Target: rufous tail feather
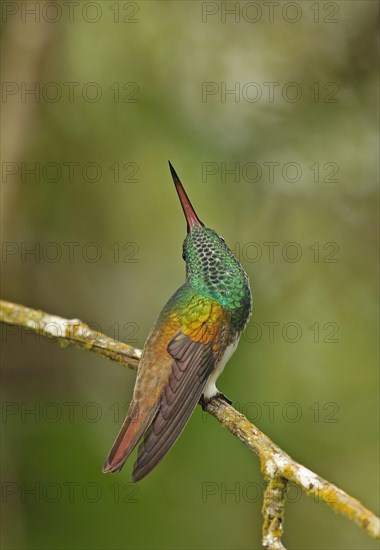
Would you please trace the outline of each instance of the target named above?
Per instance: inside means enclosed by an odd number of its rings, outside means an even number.
[[[132,414],[127,416],[116,439],[103,467],[103,473],[120,471],[125,462],[137,444],[141,436],[150,424],[152,417],[142,419]]]

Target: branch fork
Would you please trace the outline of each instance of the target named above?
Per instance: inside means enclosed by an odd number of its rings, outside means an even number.
[[[258,456],[267,485],[264,495],[262,511],[263,515],[262,545],[267,550],[285,550],[282,540],[286,492],[290,481],[295,483],[307,494],[312,496],[348,518],[362,528],[369,536],[380,540],[380,519],[356,499],[344,491],[294,460],[221,396],[217,396],[206,402],[202,402],[203,409],[213,416],[227,429],[248,447]],[[91,329],[88,325],[77,319],[70,320],[6,301],[0,301],[0,322],[28,329],[57,341],[62,345],[75,345],[85,350],[90,351],[136,370],[142,351]]]

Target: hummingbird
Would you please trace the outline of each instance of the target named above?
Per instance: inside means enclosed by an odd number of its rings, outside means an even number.
[[[169,163],[171,173],[187,224],[187,234],[183,244],[182,258],[186,263],[186,281],[170,298],[159,315],[145,343],[139,365],[132,400],[125,420],[103,467],[103,472],[118,472],[138,443],[142,439],[133,469],[132,480],[137,482],[147,475],[161,460],[173,445],[184,428],[198,402],[206,403],[215,396],[220,396],[230,402],[216,387],[215,383],[237,346],[242,332],[251,314],[252,300],[248,277],[238,260],[227,246],[224,239],[200,221],[173,166]]]

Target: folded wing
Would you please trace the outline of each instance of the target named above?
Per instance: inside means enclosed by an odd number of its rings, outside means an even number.
[[[168,351],[173,357],[172,371],[167,385],[162,395],[157,413],[145,435],[144,440],[139,449],[139,453],[132,475],[134,481],[140,480],[155,467],[172,446],[182,431],[196,405],[200,398],[205,385],[210,374],[214,368],[216,359],[213,349],[212,342],[206,344],[195,341],[179,331],[169,344]]]

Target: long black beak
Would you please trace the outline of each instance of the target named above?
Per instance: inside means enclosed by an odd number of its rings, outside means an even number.
[[[179,178],[171,163],[169,160],[169,165],[171,173],[176,189],[187,223],[187,232],[190,232],[193,226],[205,226],[199,219],[189,199]]]

